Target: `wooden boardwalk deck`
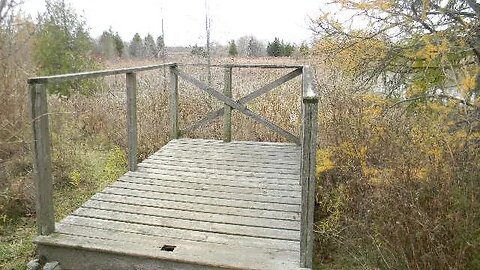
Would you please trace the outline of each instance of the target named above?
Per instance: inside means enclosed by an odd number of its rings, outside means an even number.
[[[315,174],[316,168],[318,97],[313,69],[308,66],[256,64],[222,64],[213,66],[224,69],[224,89],[217,89],[188,74],[176,63],[163,63],[147,66],[76,73],[32,78],[28,79],[31,106],[33,163],[36,198],[37,239],[38,253],[49,261],[58,261],[63,269],[155,269],[178,270],[203,269],[234,269],[291,270],[312,268],[314,234],[313,230],[316,184]],[[109,76],[125,74],[128,172],[101,192],[96,194],[73,213],[59,223],[55,224],[48,104],[48,85],[59,82]],[[164,68],[169,70],[169,86],[170,142],[156,153],[137,165],[137,73]],[[246,104],[300,75],[302,79],[301,125],[299,134],[294,134],[248,108]],[[191,84],[224,104],[223,108],[209,112],[198,121],[180,129],[179,78]],[[235,69],[244,68],[265,69],[283,69],[291,71],[236,100],[232,96],[232,77]],[[232,110],[244,115],[279,135],[291,143],[248,142],[232,142]],[[179,138],[223,116],[223,141]]]
[[[36,240],[40,253],[49,259],[59,261],[64,269],[260,269],[265,270],[300,269],[300,213],[301,209],[300,164],[300,147],[294,144],[251,142],[236,142],[226,143],[214,140],[179,139],[171,141],[156,153],[139,164],[137,171],[127,173],[101,192],[96,194],[80,208],[56,225],[55,233],[45,236],[39,236]]]

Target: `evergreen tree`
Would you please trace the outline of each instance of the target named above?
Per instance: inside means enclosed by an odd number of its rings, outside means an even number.
[[[156,44],[157,52],[157,56],[165,57],[165,48],[164,37],[162,36],[158,36],[157,39]]]
[[[279,39],[280,38],[275,37],[274,41],[272,43],[268,43],[267,50],[267,54],[270,56],[279,57],[277,56],[282,56],[283,52],[282,44]]]
[[[144,41],[145,51],[145,56],[149,58],[156,57],[157,57],[157,46],[151,34],[149,34],[145,37]]]
[[[231,40],[229,43],[229,56],[237,56],[238,54],[237,47],[234,40]]]
[[[114,35],[112,30],[111,27],[108,31],[104,31],[100,37],[98,42],[99,44],[99,51],[104,57],[108,58],[112,58],[117,55],[116,54]]]
[[[116,55],[119,57],[121,57],[123,56],[124,48],[124,43],[120,36],[119,35],[117,31],[114,36],[113,36],[115,48]]]
[[[76,13],[73,8],[61,0],[46,1],[46,12],[41,17],[39,21],[36,35],[34,37],[33,56],[39,68],[40,75],[49,75],[76,72],[95,69],[98,66],[92,54],[94,48],[94,44],[88,32],[85,20]],[[73,89],[84,94],[89,94],[97,89],[95,82],[90,80],[82,80],[50,85],[48,88],[50,93],[65,97],[70,96]]]
[[[144,57],[145,53],[145,49],[144,44],[142,39],[138,33],[136,33],[133,38],[131,42],[130,41],[129,50],[130,56],[134,58],[140,58]]]

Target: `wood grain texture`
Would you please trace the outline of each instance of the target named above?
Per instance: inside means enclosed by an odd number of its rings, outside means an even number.
[[[155,154],[138,164],[138,171],[128,172],[89,200],[73,213],[56,225],[56,231],[48,237],[36,238],[40,252],[53,260],[58,260],[65,268],[78,267],[74,262],[81,253],[94,258],[88,262],[90,267],[97,269],[131,269],[132,265],[146,269],[206,269],[300,269],[300,257],[302,189],[299,184],[301,148],[294,144],[280,144],[229,141],[177,139],[171,141]],[[161,251],[160,247],[166,244],[178,247],[172,252]]]
[[[232,107],[225,103],[224,108],[223,129],[223,138],[224,142],[230,142],[232,139]],[[226,67],[224,71],[224,87],[223,92],[226,97],[232,98],[232,68],[228,67]]]
[[[318,119],[318,96],[316,88],[316,84],[312,69],[308,67],[304,67],[304,77],[303,90],[304,94],[302,108],[303,112],[302,131],[302,155],[301,168],[300,183],[302,187],[302,200],[301,223],[300,254],[300,266],[310,268],[312,267],[314,236],[313,228],[314,216],[314,211],[316,187],[316,161],[317,141]]]
[[[176,66],[169,66],[170,76],[169,100],[170,116],[170,135],[171,139],[176,139],[180,136],[178,117],[179,113],[178,94],[178,77],[175,73]]]
[[[49,76],[33,77],[28,79],[27,82],[30,84],[36,84],[56,83],[64,81],[84,79],[102,77],[130,73],[145,71],[153,70],[171,66],[176,64],[172,63],[161,63],[163,64],[158,64],[136,67],[105,70],[93,71],[74,73],[65,74]]]
[[[127,73],[126,76],[127,108],[127,125],[128,147],[128,169],[131,171],[135,171],[137,168],[137,107],[136,100],[137,92],[136,73]]]
[[[34,179],[36,191],[36,204],[37,226],[37,233],[40,235],[48,235],[55,231],[54,217],[53,194],[53,181],[51,169],[51,144],[49,129],[47,90],[45,84],[29,84],[32,126],[33,130],[33,153]]]

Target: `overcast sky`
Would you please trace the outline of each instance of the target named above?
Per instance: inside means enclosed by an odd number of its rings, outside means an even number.
[[[161,21],[164,17],[164,27],[167,46],[185,46],[205,43],[205,0],[137,0],[131,1],[109,0],[67,0],[75,9],[79,13],[84,15],[93,36],[98,36],[111,26],[114,31],[118,31],[124,40],[129,41],[137,31],[142,36],[151,33],[155,38],[161,34]],[[245,35],[252,35],[264,41],[269,41],[276,37],[299,44],[304,41],[310,41],[312,34],[308,28],[310,19],[317,16],[322,0],[303,0],[299,1],[283,0],[207,0],[208,11],[211,18],[211,41],[226,44],[228,40],[235,39]],[[43,12],[45,4],[44,0],[24,0],[24,10],[36,17],[37,12]]]

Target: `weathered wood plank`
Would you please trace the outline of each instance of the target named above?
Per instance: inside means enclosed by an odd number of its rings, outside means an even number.
[[[53,238],[38,237],[36,241],[41,243],[40,254],[42,255],[60,258],[61,263],[68,269],[97,269],[101,270],[112,269],[126,270],[131,269],[144,269],[148,270],[159,269],[171,270],[175,269],[182,270],[190,270],[197,269],[210,270],[231,269],[272,270],[285,269],[298,270],[298,261],[293,253],[289,251],[280,251],[263,252],[259,250],[243,248],[233,249],[226,249],[211,243],[186,244],[181,242],[173,252],[165,252],[157,247],[152,247],[143,243],[134,243],[62,234],[56,234]],[[56,251],[55,247],[65,247]],[[69,246],[74,247],[70,250],[65,248]]]
[[[309,66],[304,66],[303,69],[303,97],[304,101],[308,100],[313,101],[318,101],[318,91],[316,86],[316,82],[313,68]]]
[[[128,145],[128,169],[131,171],[135,171],[137,168],[137,120],[136,97],[137,93],[136,80],[136,73],[126,73],[126,81],[127,103],[127,123]]]
[[[182,220],[200,221],[223,224],[240,225],[255,227],[292,230],[300,230],[300,221],[265,219],[257,217],[241,217],[223,214],[196,212],[194,207],[188,210],[175,210],[162,208],[162,209],[154,207],[142,205],[138,205],[127,203],[110,202],[102,201],[90,200],[82,205],[83,208],[87,208],[137,214],[167,218],[172,218]]]
[[[231,152],[211,151],[207,150],[203,151],[200,149],[194,149],[193,146],[191,150],[183,149],[178,149],[170,148],[164,149],[151,156],[157,157],[168,156],[180,156],[191,155],[193,157],[203,154],[204,159],[222,159],[229,160],[248,161],[252,162],[253,161],[260,164],[277,165],[283,165],[281,164],[300,166],[300,154],[294,156],[286,155],[273,155],[251,154],[239,152]]]
[[[246,194],[226,192],[206,190],[198,190],[164,186],[156,185],[142,184],[129,182],[124,182],[118,181],[110,185],[110,187],[124,188],[126,189],[143,190],[162,193],[172,194],[172,196],[177,194],[182,195],[189,195],[208,198],[223,198],[241,201],[262,202],[277,204],[300,205],[301,201],[300,198],[286,197],[278,197],[268,196],[261,194]]]
[[[31,107],[31,114],[33,134],[33,153],[34,179],[36,190],[36,204],[37,226],[37,233],[40,235],[48,235],[55,231],[54,217],[53,194],[53,181],[51,169],[51,153],[48,113],[47,90],[44,84],[29,84]]]
[[[169,67],[170,75],[170,83],[169,96],[170,118],[170,133],[171,139],[176,139],[180,136],[178,117],[179,113],[178,96],[178,77],[175,73],[176,66],[174,65],[173,65]]]
[[[200,240],[198,241],[193,240],[183,237],[181,238],[174,234],[163,236],[125,231],[116,230],[109,227],[104,227],[100,228],[92,226],[84,226],[76,224],[62,223],[58,224],[56,232],[63,234],[103,239],[134,243],[140,243],[147,246],[156,247],[162,246],[165,244],[178,246],[183,245],[213,244],[219,248],[227,248],[230,246],[225,243],[219,243]],[[287,245],[293,246],[296,244],[294,243],[286,241],[282,244],[287,248],[267,246],[266,244],[260,243],[263,250],[270,251],[276,251],[280,250],[290,252],[297,252],[294,250],[289,249]],[[252,247],[251,246],[240,246],[241,248]]]
[[[208,86],[202,82],[187,74],[177,69],[175,70],[176,74],[185,80],[191,83],[200,89],[204,91],[235,109],[249,117],[273,131],[277,133],[288,140],[297,144],[300,144],[299,138],[284,129],[273,123],[269,121],[265,118],[255,113],[250,110],[244,105],[237,102],[231,98],[227,97],[220,92]]]
[[[224,142],[230,142],[232,139],[232,107],[227,104],[224,105],[224,109],[223,130],[223,138]],[[226,97],[232,98],[232,68],[230,67],[226,67],[224,73],[224,90],[223,92]]]
[[[245,177],[252,178],[250,177],[261,178],[280,179],[289,181],[298,182],[299,178],[298,174],[294,173],[287,174],[279,173],[273,173],[251,172],[234,171],[226,169],[222,169],[202,168],[186,167],[174,165],[157,164],[141,163],[139,165],[140,171],[161,171],[166,170],[179,171],[197,174],[202,173],[208,180],[208,176],[213,174],[217,176],[238,178],[241,177]]]
[[[66,224],[89,228],[108,228],[109,230],[121,232],[127,232],[154,237],[168,237],[173,239],[222,244],[233,246],[238,246],[258,248],[269,248],[285,250],[299,251],[299,241],[259,238],[245,236],[231,235],[207,232],[188,230],[176,228],[169,228],[144,224],[108,220],[76,216],[69,216],[60,223],[62,224]]]
[[[240,218],[247,217],[258,217],[269,220],[284,220],[299,221],[300,217],[299,213],[292,213],[273,211],[239,208],[231,206],[229,207],[224,206],[208,205],[197,204],[185,202],[177,202],[173,203],[169,201],[165,201],[145,198],[141,198],[111,194],[101,193],[96,193],[90,200],[123,203],[125,203],[142,206],[148,206],[163,209],[167,209],[191,211],[192,210],[205,213],[223,214],[240,217]]]
[[[236,101],[241,104],[246,104],[252,100],[260,96],[265,94],[279,86],[298,76],[302,73],[302,69],[295,69],[295,70],[281,77],[258,89],[253,91],[250,94]],[[206,125],[210,123],[220,116],[225,113],[225,107],[212,112],[209,112],[206,116],[185,129],[182,133],[187,133],[197,129],[198,128]]]
[[[215,158],[217,159],[207,156],[202,156],[201,154],[195,155],[186,155],[162,154],[160,155],[153,155],[148,158],[149,161],[170,162],[192,163],[196,164],[197,163],[205,165],[227,165],[257,169],[281,169],[293,171],[298,171],[300,167],[300,163],[296,164],[269,163],[261,160],[263,162],[258,162],[258,160],[245,158],[244,160],[226,159],[221,157]]]
[[[92,78],[109,76],[121,74],[131,73],[144,71],[153,70],[169,66],[174,65],[174,63],[161,63],[163,64],[158,64],[138,67],[126,68],[107,70],[93,71],[74,73],[65,74],[50,76],[45,76],[29,78],[27,81],[30,84],[42,84],[74,80]]]
[[[220,148],[222,147],[214,148],[215,147],[210,148],[207,146],[199,146],[193,145],[189,147],[188,146],[174,145],[166,145],[157,153],[167,152],[171,150],[187,151],[198,152],[204,152],[207,154],[225,154],[244,155],[252,157],[265,158],[271,158],[275,163],[278,159],[293,160],[299,161],[301,155],[300,151],[290,153],[281,151],[274,151],[270,152],[266,151],[261,151],[261,149],[255,150],[244,149],[238,148]]]
[[[241,140],[243,141],[232,141],[232,144],[247,145],[269,146],[278,146],[297,147],[299,146],[293,143],[283,142],[256,141],[245,141]],[[223,144],[224,142],[220,140],[213,139],[185,138],[180,138],[176,140],[171,141],[173,142],[171,143],[184,142],[189,142],[189,140],[192,144],[197,143],[212,143]]]
[[[163,183],[172,182],[172,185],[183,185],[180,183],[191,184],[207,184],[216,186],[220,186],[224,188],[231,188],[233,189],[241,187],[258,189],[260,191],[264,190],[281,191],[289,191],[301,193],[301,189],[299,183],[278,183],[278,181],[267,179],[268,180],[245,178],[240,181],[237,178],[227,179],[211,176],[207,180],[205,177],[182,173],[178,173],[166,171],[162,172],[137,172],[134,173],[136,174],[128,173],[121,177],[120,180],[127,178],[132,178],[141,179],[145,181],[151,180],[158,181]]]
[[[224,67],[241,68],[255,68],[274,69],[289,69],[293,68],[297,69],[303,67],[303,65],[283,64],[212,64],[209,66],[213,67],[226,68]],[[199,63],[180,63],[177,65],[182,66],[207,66],[207,64]]]
[[[168,149],[161,152],[158,152],[150,156],[149,158],[154,159],[158,159],[175,158],[185,160],[201,160],[207,162],[219,162],[220,165],[223,162],[229,162],[240,165],[257,165],[254,167],[267,167],[274,168],[281,167],[294,168],[300,166],[300,160],[290,159],[289,160],[270,158],[258,158],[252,159],[252,156],[244,155],[239,155],[228,153],[220,153],[210,152],[212,153],[198,151],[194,150],[190,151],[182,150],[168,150]]]
[[[80,208],[73,212],[73,215],[119,221],[151,225],[172,228],[177,228],[198,231],[203,231],[227,234],[232,235],[238,235],[255,237],[260,238],[271,238],[283,240],[299,240],[300,236],[300,231],[275,229],[269,228],[253,227],[241,225],[225,224],[188,220],[182,220],[171,218],[152,216],[147,216],[139,214],[113,211],[87,208]]]
[[[296,205],[282,204],[275,204],[259,202],[242,201],[220,198],[208,198],[189,195],[176,194],[173,196],[170,194],[148,191],[119,188],[111,187],[107,187],[102,193],[131,196],[141,198],[146,198],[162,200],[174,202],[180,201],[181,202],[189,202],[207,205],[226,206],[226,207],[231,206],[240,208],[265,210],[298,213],[300,212],[300,206]]]
[[[196,168],[203,168],[218,169],[243,172],[254,173],[258,172],[269,173],[292,174],[300,175],[299,169],[300,170],[299,166],[296,168],[271,168],[266,166],[264,167],[249,167],[248,165],[226,164],[218,164],[211,162],[205,162],[201,159],[197,160],[166,160],[150,158],[145,160],[140,164],[153,164],[151,165],[159,164],[181,166],[193,166]]]
[[[228,193],[248,194],[255,195],[261,195],[273,197],[283,197],[300,198],[300,193],[298,189],[292,190],[284,190],[266,189],[259,186],[243,186],[245,185],[237,186],[231,186],[216,182],[210,185],[210,180],[205,180],[208,182],[197,183],[193,182],[177,181],[172,181],[156,179],[152,179],[136,177],[127,176],[123,176],[118,179],[119,182],[123,182],[145,184],[157,186],[174,187],[185,189],[204,190],[214,191]]]
[[[222,173],[212,174],[212,172],[205,171],[201,172],[197,171],[193,168],[189,171],[182,167],[168,166],[168,168],[164,167],[160,169],[142,166],[139,168],[139,172],[144,173],[162,175],[169,175],[183,177],[203,178],[205,183],[209,179],[224,180],[229,181],[233,181],[248,182],[255,183],[259,185],[262,183],[273,184],[285,185],[298,186],[298,176],[289,178],[288,177],[284,178],[270,177],[260,176],[255,174],[238,176],[226,173]]]
[[[278,145],[280,146],[257,144],[259,145],[251,144],[247,144],[239,143],[235,141],[229,143],[221,142],[195,142],[189,143],[183,140],[174,140],[169,142],[168,146],[174,146],[181,147],[186,146],[207,147],[211,147],[217,149],[225,149],[246,150],[254,152],[265,152],[270,153],[268,152],[279,153],[277,152],[286,153],[295,153],[299,152],[301,148],[296,145]]]

